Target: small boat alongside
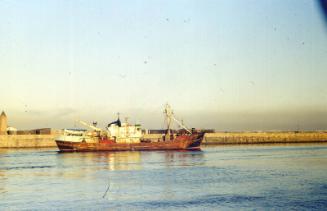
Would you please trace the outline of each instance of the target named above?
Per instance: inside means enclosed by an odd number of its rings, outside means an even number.
[[[194,129],[190,130],[181,123],[175,118],[169,105],[166,105],[164,112],[166,116],[167,128],[166,133],[161,139],[156,141],[143,139],[141,127],[140,125],[131,125],[126,122],[122,124],[118,116],[117,120],[109,124],[108,125],[105,130],[98,128],[94,125],[90,125],[84,122],[80,121],[80,123],[91,128],[93,131],[72,130],[66,129],[63,135],[56,138],[56,144],[61,152],[76,152],[99,151],[133,151],[156,150],[199,150],[204,134],[198,132]],[[173,120],[183,128],[176,134],[172,133],[171,126]]]

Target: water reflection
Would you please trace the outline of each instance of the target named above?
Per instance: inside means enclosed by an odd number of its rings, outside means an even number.
[[[7,179],[5,175],[5,171],[1,170],[0,171],[0,194],[4,194],[3,193],[7,192],[6,187],[6,181]]]
[[[164,152],[165,156],[165,163],[167,167],[172,166],[180,166],[185,167],[189,166],[200,165],[204,164],[204,155],[203,151],[166,151],[168,152]]]
[[[136,151],[131,151],[129,152],[96,152],[74,153],[58,153],[59,157],[57,161],[65,166],[75,166],[77,162],[82,168],[86,172],[89,166],[91,168],[95,166],[96,170],[104,169],[111,170],[142,170],[141,153]]]
[[[204,155],[202,151],[161,151],[151,152],[129,151],[124,152],[96,152],[74,153],[58,153],[57,165],[65,167],[71,166],[72,167],[76,166],[77,164],[81,166],[83,171],[87,171],[89,167],[90,168],[96,168],[94,170],[99,170],[103,169],[113,171],[141,170],[145,168],[157,165],[161,166],[165,166],[168,168],[175,166],[192,166],[201,164],[205,164],[203,158]]]

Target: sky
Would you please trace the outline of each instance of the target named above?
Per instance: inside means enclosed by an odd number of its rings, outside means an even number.
[[[173,107],[176,117],[183,120],[186,126],[200,128],[212,128],[218,131],[253,130],[327,130],[327,27],[318,7],[318,2],[311,0],[210,0],[146,1],[142,0],[128,1],[63,1],[30,0],[26,1],[0,0],[0,110],[5,110],[10,125],[19,129],[25,129],[49,127],[56,128],[76,127],[75,120],[97,121],[101,127],[116,119],[118,111],[123,119],[127,116],[130,123],[140,123],[146,128],[160,128],[164,126],[163,107],[167,102]]]

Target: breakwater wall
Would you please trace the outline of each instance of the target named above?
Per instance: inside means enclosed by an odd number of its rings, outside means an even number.
[[[226,132],[206,133],[202,143],[210,145],[211,144],[254,144],[275,143],[314,143],[323,142],[327,143],[327,131],[317,132],[312,132]]]
[[[281,143],[314,143],[323,142],[327,143],[327,131],[323,131],[321,132],[226,132],[206,133],[203,139],[202,143],[206,145],[225,144],[248,144]],[[56,147],[55,138],[59,134],[40,135],[30,134],[28,135],[0,135],[0,148],[31,148],[52,147]],[[145,134],[144,138],[156,141],[162,137],[162,134]]]
[[[58,135],[52,134],[48,134],[50,135],[0,135],[0,148],[32,148],[51,147],[56,147],[55,138]]]

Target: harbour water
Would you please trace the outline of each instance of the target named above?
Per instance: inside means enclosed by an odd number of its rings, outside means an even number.
[[[170,151],[95,153],[58,153],[55,148],[43,149],[0,149],[0,210],[140,210],[238,210],[242,209],[309,210],[322,210],[327,209],[327,144],[297,144],[295,145],[249,145],[217,146],[203,147],[201,151]]]

